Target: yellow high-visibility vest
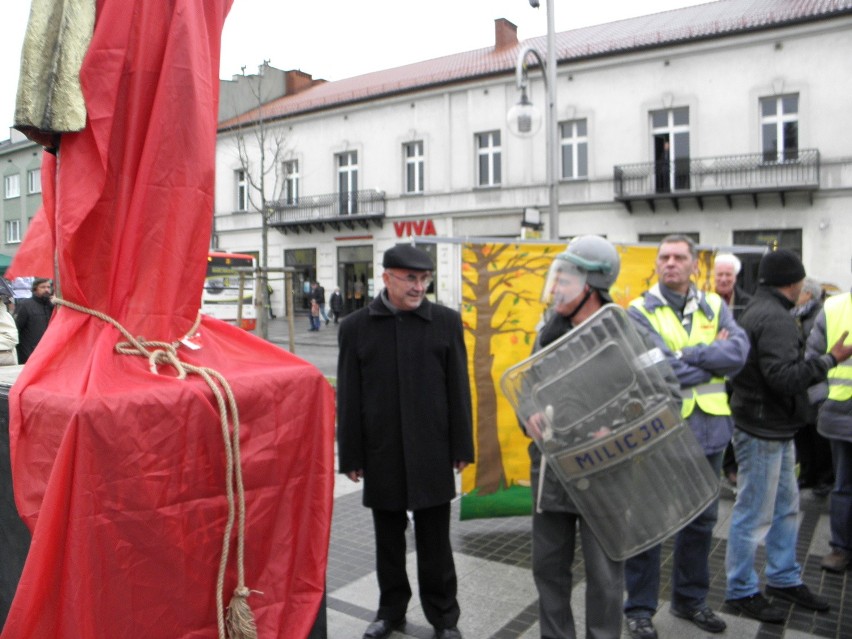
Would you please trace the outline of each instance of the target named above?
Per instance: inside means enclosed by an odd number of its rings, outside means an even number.
[[[716,338],[722,300],[716,293],[707,293],[705,298],[713,312],[713,320],[709,319],[700,308],[693,314],[690,333],[688,334],[674,311],[667,305],[661,305],[652,313],[645,308],[642,297],[632,301],[631,305],[640,310],[664,341],[670,350],[677,352],[688,346],[712,343]],[[722,416],[727,416],[731,414],[723,377],[713,377],[709,382],[692,387],[680,389],[683,398],[682,415],[685,419],[693,412],[696,404],[707,414]]]
[[[844,331],[849,331],[852,335],[852,294],[843,294],[829,298],[824,305],[826,324],[826,353],[837,342]],[[847,401],[852,399],[852,359],[848,359],[833,368],[828,372],[828,399],[836,401]],[[846,343],[852,340],[852,336],[847,337]]]

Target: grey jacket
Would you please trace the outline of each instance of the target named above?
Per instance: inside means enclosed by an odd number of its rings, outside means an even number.
[[[817,427],[820,434],[828,438],[848,441],[852,442],[852,401],[836,401],[827,399],[827,385],[824,381],[809,393],[812,399],[824,400],[819,409]],[[812,359],[819,358],[825,355],[828,347],[826,337],[826,319],[824,310],[821,310],[814,323],[807,340],[806,359]]]

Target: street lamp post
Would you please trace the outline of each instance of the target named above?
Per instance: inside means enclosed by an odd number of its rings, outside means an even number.
[[[529,100],[527,93],[528,78],[526,64],[526,57],[531,54],[542,68],[547,97],[547,107],[545,121],[546,149],[546,164],[548,200],[549,239],[559,239],[558,172],[558,157],[556,107],[556,56],[553,0],[546,0],[547,22],[547,58],[546,63],[537,50],[529,46],[524,47],[519,53],[516,64],[516,85],[521,94],[520,102],[512,107],[507,114],[507,120],[510,130],[515,134],[522,137],[530,137],[536,133],[541,123],[541,118],[537,109]],[[537,0],[530,0],[530,4],[535,8],[539,4]]]

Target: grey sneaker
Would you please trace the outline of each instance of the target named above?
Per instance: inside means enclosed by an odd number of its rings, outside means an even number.
[[[707,605],[690,610],[682,610],[671,606],[670,612],[677,617],[689,620],[702,630],[712,633],[722,633],[726,628],[726,623],[713,612]]]
[[[629,633],[632,639],[659,639],[650,617],[628,617],[626,620]]]

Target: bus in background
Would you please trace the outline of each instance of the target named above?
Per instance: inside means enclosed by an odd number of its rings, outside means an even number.
[[[209,252],[207,259],[207,268],[201,303],[201,312],[210,316],[237,325],[238,305],[240,301],[240,271],[244,272],[241,319],[240,327],[251,332],[256,328],[256,311],[254,303],[255,287],[254,272],[255,260],[252,255],[235,253]]]

